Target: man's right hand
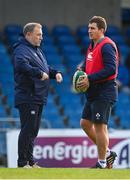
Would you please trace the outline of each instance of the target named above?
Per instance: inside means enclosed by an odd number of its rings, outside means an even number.
[[[43,72],[42,71],[42,76],[41,80],[45,80],[50,78],[49,77],[47,73]]]
[[[88,77],[87,77],[83,75],[78,78],[81,78],[80,82],[77,83],[76,87],[81,89],[85,89],[86,86],[88,90],[89,86],[89,81]]]

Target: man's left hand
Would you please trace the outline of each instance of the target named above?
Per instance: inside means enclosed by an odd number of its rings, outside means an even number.
[[[63,77],[62,77],[61,73],[57,73],[56,76],[56,80],[59,84],[60,83],[63,81]]]

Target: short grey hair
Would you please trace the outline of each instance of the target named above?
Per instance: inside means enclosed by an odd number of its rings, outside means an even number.
[[[25,35],[29,32],[33,32],[35,27],[38,26],[36,27],[42,28],[42,25],[38,23],[30,22],[32,23],[28,23],[24,26],[23,31],[24,36],[27,36]]]

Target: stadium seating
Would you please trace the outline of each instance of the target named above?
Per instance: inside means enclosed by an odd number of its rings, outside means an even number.
[[[66,25],[57,25],[50,29],[49,30],[47,26],[43,25],[42,32],[43,30],[43,41],[41,46],[50,66],[59,70],[63,73],[63,77],[64,79],[63,84],[57,85],[56,81],[51,81],[53,91],[49,94],[48,103],[44,110],[42,118],[44,119],[41,123],[46,124],[41,127],[60,128],[70,127],[73,128],[79,128],[79,122],[83,106],[81,99],[84,99],[79,95],[73,93],[72,86],[72,77],[77,67],[85,58],[85,53],[88,46],[90,42],[88,35],[88,28],[86,25],[78,26],[73,32],[70,27]],[[12,46],[16,42],[20,36],[22,32],[22,27],[19,25],[11,24],[4,27],[4,33],[6,41],[6,46],[0,41],[0,82],[2,86],[2,90],[0,112],[0,117],[12,117],[17,119],[19,116],[18,112],[14,107],[14,91],[13,83],[14,85],[13,74],[13,70],[11,61],[11,57],[8,52],[8,46]],[[120,81],[122,81],[123,85],[127,86],[130,80],[128,72],[125,66],[125,60],[129,51],[129,47],[126,43],[125,38],[122,34],[120,29],[115,26],[109,25],[106,34],[110,36],[118,45],[121,55],[122,60],[122,64],[119,68],[119,73],[118,77]],[[121,106],[129,105],[129,100],[128,96],[124,93],[120,92],[119,97],[120,103],[117,103],[117,107],[115,111],[120,118],[122,123],[122,118],[126,120],[128,124],[129,113],[123,114]],[[111,117],[110,127],[116,128],[115,119]],[[18,123],[14,121],[14,126],[19,127]],[[66,117],[67,119],[67,125],[63,122]],[[125,73],[128,75],[121,76]],[[72,110],[75,109],[75,111]]]
[[[17,35],[16,34],[20,35],[22,32],[22,26],[21,25],[13,24],[9,24],[4,27],[4,32],[7,37],[7,38],[13,35]]]
[[[106,33],[106,35],[111,36],[121,35],[120,34],[120,29],[116,26],[112,25],[108,25]]]
[[[78,37],[82,37],[88,35],[88,29],[87,25],[80,25],[82,26],[78,26],[76,30],[76,34]]]
[[[71,33],[72,33],[70,28],[66,25],[55,25],[52,29],[52,35],[55,37],[63,35],[71,35]]]
[[[124,86],[128,86],[129,84],[130,79],[129,74],[128,68],[122,64],[120,64],[118,70],[119,74],[118,72],[118,79],[122,84]]]

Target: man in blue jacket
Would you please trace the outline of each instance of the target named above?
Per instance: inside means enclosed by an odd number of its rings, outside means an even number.
[[[42,26],[38,23],[29,23],[24,26],[23,31],[24,37],[20,39],[20,41],[14,46],[13,61],[14,68],[15,90],[15,104],[16,108],[18,108],[20,115],[21,129],[18,140],[18,167],[25,167],[29,168],[34,167],[39,167],[34,163],[33,154],[34,139],[35,139],[38,133],[39,129],[42,111],[43,107],[46,103],[48,94],[49,86],[49,78],[56,79],[57,82],[62,82],[62,76],[60,72],[49,67],[47,63],[46,59],[43,53],[39,47],[41,43],[42,39]]]

